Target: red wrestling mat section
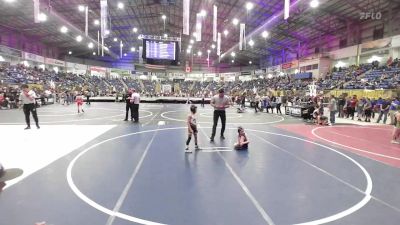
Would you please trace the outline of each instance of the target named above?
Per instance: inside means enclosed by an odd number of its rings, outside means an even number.
[[[276,127],[304,136],[314,141],[318,140],[320,141],[338,146],[344,150],[349,151],[361,156],[369,158],[394,167],[400,168],[400,145],[390,143],[393,129],[387,126],[357,126],[353,125],[335,126],[330,127],[324,126],[316,126],[310,125],[298,124],[296,125],[277,125]]]

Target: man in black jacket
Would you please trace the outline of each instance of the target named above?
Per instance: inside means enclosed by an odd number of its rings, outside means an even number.
[[[128,119],[129,109],[131,112],[131,120],[133,120],[133,105],[130,100],[131,99],[132,91],[130,90],[125,94],[126,110],[126,115],[124,121],[128,121]]]

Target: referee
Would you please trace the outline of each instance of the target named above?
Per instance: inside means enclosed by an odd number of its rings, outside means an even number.
[[[226,123],[226,114],[225,109],[230,107],[230,101],[229,97],[225,96],[224,93],[224,89],[223,89],[218,90],[219,94],[212,97],[210,103],[211,106],[214,107],[213,119],[213,123],[212,134],[210,140],[212,142],[214,142],[214,139],[219,118],[221,118],[222,128],[221,126],[221,131],[220,135],[221,139],[225,139],[224,134]]]
[[[40,129],[37,113],[36,106],[35,102],[36,94],[33,90],[29,90],[29,86],[25,84],[21,86],[22,90],[22,91],[19,98],[20,102],[23,106],[23,109],[27,126],[25,130],[31,129],[30,124],[30,113],[32,113],[32,115],[35,121],[37,129]]]
[[[132,89],[132,93],[130,101],[132,105],[132,110],[131,112],[135,123],[139,122],[139,109],[140,97],[139,92],[138,94],[134,88]]]

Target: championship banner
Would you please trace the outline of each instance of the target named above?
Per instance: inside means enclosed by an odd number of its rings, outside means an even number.
[[[222,33],[218,32],[217,37],[217,55],[220,56],[221,48],[221,34]]]
[[[188,35],[190,34],[190,4],[190,0],[183,0],[183,34]]]
[[[217,40],[217,7],[215,4],[213,7],[213,12],[214,10],[213,15],[213,42],[216,42]]]
[[[100,25],[101,27],[101,37],[106,38],[108,36],[105,32],[108,28],[107,21],[108,13],[108,9],[107,0],[102,0],[100,1],[101,13],[100,11],[101,15]]]
[[[284,18],[286,21],[289,17],[290,7],[290,0],[285,0],[284,11]]]
[[[244,23],[240,23],[240,35],[239,46],[239,50],[244,50],[246,49],[246,45],[245,30],[245,25]],[[243,47],[244,44],[244,49]]]
[[[39,17],[40,11],[40,4],[39,0],[33,0],[34,16],[34,23],[40,23]]]
[[[201,35],[202,29],[202,17],[200,13],[197,13],[196,16],[196,41],[199,42],[201,41],[201,39],[202,33]]]

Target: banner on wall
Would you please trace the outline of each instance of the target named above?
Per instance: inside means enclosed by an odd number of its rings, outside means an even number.
[[[385,39],[381,39],[365,43],[361,44],[361,52],[365,52],[369,51],[376,50],[389,47],[391,46],[392,39],[390,38],[383,38]]]
[[[258,70],[254,70],[254,74],[257,75],[262,75],[267,71],[264,69],[260,69]]]
[[[0,54],[4,54],[5,55],[17,57],[21,58],[22,56],[22,52],[18,50],[4,46],[1,46],[0,44]]]
[[[275,66],[274,66],[267,68],[267,73],[280,73],[281,71],[281,65],[277,65]]]
[[[111,68],[110,73],[113,74],[117,74],[122,77],[132,76],[131,75],[131,71],[129,70],[125,70],[121,69]]]
[[[26,60],[32,61],[35,62],[44,63],[44,59],[46,58],[43,57],[32,53],[24,52],[24,57],[22,57]]]
[[[65,62],[60,60],[49,58],[45,58],[45,64],[58,66],[63,67],[65,67]]]
[[[97,76],[104,77],[106,75],[107,69],[108,68],[100,67],[91,66],[90,69],[90,74],[93,76]]]
[[[281,66],[282,70],[293,69],[295,69],[299,67],[299,62],[298,60],[294,60],[294,61],[282,64]]]

